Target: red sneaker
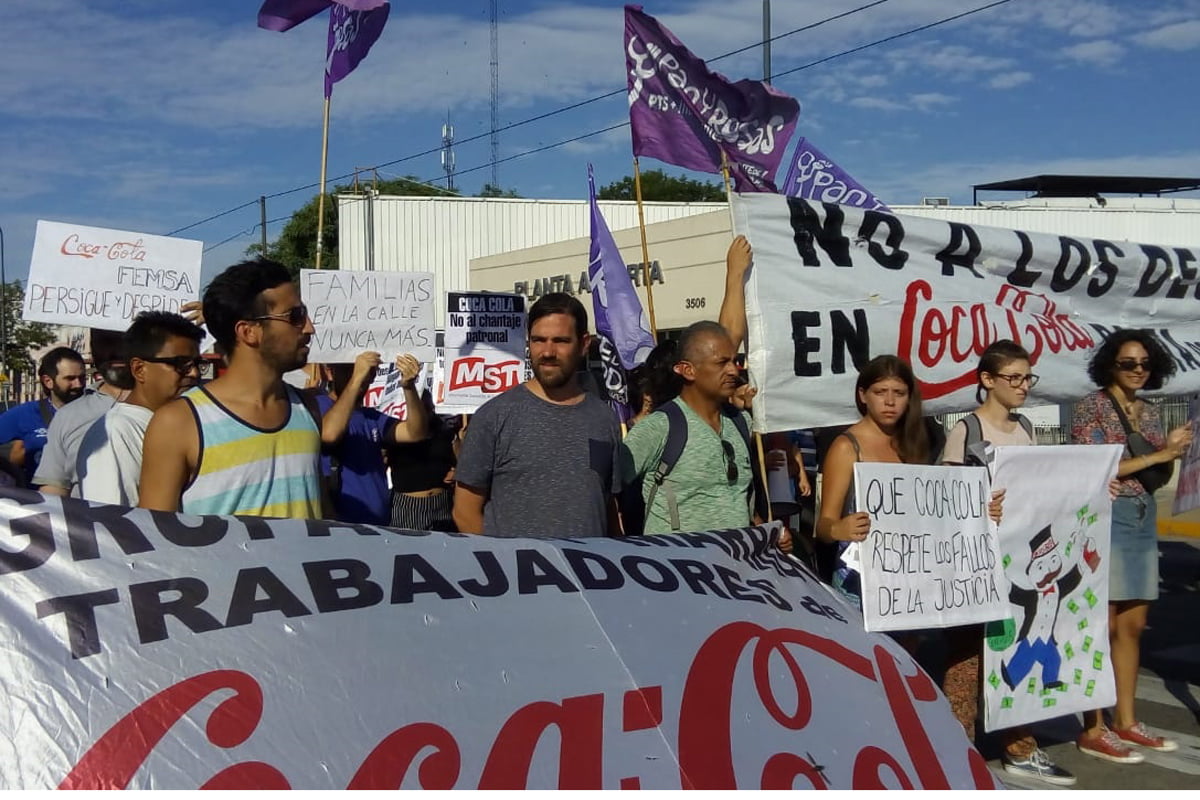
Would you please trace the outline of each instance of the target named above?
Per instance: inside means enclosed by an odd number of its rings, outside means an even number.
[[[1085,731],[1077,740],[1077,747],[1080,752],[1099,758],[1117,763],[1131,764],[1143,762],[1145,758],[1143,754],[1134,750],[1127,745],[1111,730],[1104,728],[1099,733],[1089,736]]]
[[[1129,728],[1124,730],[1113,728],[1113,732],[1123,741],[1145,748],[1161,752],[1170,752],[1178,750],[1178,743],[1171,739],[1151,734],[1142,723],[1136,723]]]

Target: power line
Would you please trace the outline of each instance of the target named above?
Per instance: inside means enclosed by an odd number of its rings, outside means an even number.
[[[627,88],[622,88],[554,109],[498,128],[458,141],[460,145],[491,137],[495,133],[505,132],[626,93]],[[861,12],[891,0],[874,0],[864,5],[772,37],[768,41],[773,42]],[[257,199],[165,234],[171,236],[233,213],[254,204]],[[441,152],[441,146],[375,165],[376,170]],[[268,200],[300,192],[320,188],[320,183],[316,182],[265,195]],[[757,42],[709,59],[707,63],[712,63],[761,46],[764,42]],[[332,183],[351,177],[355,174],[351,172],[329,178],[327,182]]]
[[[771,80],[822,64],[837,58],[855,53],[945,24],[1006,4],[1012,0],[997,0],[995,2],[897,34],[830,56],[818,60],[801,66],[772,75]]]
[[[1012,0],[996,0],[995,2],[924,25],[837,53],[795,68],[772,75],[773,79],[814,67],[824,63],[927,30],[1006,4]],[[537,148],[512,155],[494,163],[503,163],[539,153],[628,126],[628,120],[611,126]],[[596,97],[503,127],[499,131],[504,131],[561,113],[605,98],[624,93],[625,88],[614,92]],[[439,147],[378,165],[376,169],[401,163],[440,151]],[[456,174],[465,174],[490,168],[493,162],[488,162],[481,165],[463,170],[459,170]],[[319,183],[266,196],[276,197],[319,186]],[[464,143],[491,136],[489,132],[463,140]],[[257,200],[213,217],[218,217],[246,207]],[[350,177],[354,173],[350,173],[331,180],[335,181]],[[876,2],[861,8],[868,8],[873,5],[877,5],[888,0],[876,0]],[[772,38],[776,39],[804,29],[798,30]],[[806,26],[810,28],[829,20]],[[241,232],[227,241],[247,232]],[[853,12],[844,12],[840,17]],[[256,230],[257,225],[248,231]],[[748,48],[733,52],[741,52]]]

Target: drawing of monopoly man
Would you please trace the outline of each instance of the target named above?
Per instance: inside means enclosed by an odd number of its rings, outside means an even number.
[[[1081,583],[1082,577],[1078,562],[1080,550],[1076,544],[1081,532],[1077,528],[1071,535],[1067,553],[1075,553],[1075,562],[1063,576],[1065,566],[1052,536],[1050,526],[1046,526],[1030,540],[1031,560],[1025,571],[1030,583],[1028,587],[1019,586],[1013,580],[1009,596],[1010,601],[1024,611],[1016,651],[1009,660],[1001,665],[1001,675],[1011,690],[1024,680],[1036,664],[1041,664],[1042,685],[1049,690],[1060,686],[1059,673],[1062,660],[1055,635],[1055,626],[1062,603]],[[1100,559],[1094,548],[1094,541],[1089,538],[1082,554],[1092,572],[1096,570]]]

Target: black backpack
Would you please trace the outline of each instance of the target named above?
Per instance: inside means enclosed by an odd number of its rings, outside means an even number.
[[[645,475],[641,481],[632,481],[621,491],[622,524],[626,535],[643,535],[647,510],[652,506],[655,497],[684,451],[688,437],[688,426],[683,411],[676,402],[668,402],[658,407],[652,414],[663,413],[668,419],[668,433],[660,459],[655,469]],[[748,503],[763,521],[770,518],[757,450],[752,443],[749,428],[742,413],[730,406],[722,408],[722,415],[731,420],[744,440],[750,455],[752,478]],[[671,489],[668,485],[668,507],[673,531],[680,531],[678,508]],[[646,480],[651,481],[648,497],[643,498],[643,485]]]
[[[966,427],[966,435],[964,443],[964,466],[989,466],[994,454],[989,443],[984,440],[979,417],[973,412],[964,417],[961,421]],[[1016,419],[1032,441],[1036,441],[1033,424],[1027,417],[1017,413]]]

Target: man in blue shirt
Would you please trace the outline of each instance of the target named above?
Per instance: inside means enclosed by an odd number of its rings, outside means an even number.
[[[39,362],[38,374],[44,393],[44,398],[16,406],[0,415],[0,442],[10,454],[24,453],[19,457],[9,456],[10,463],[22,469],[26,483],[31,482],[47,440],[47,430],[51,420],[58,409],[83,395],[86,379],[84,360],[77,351],[67,347],[58,347],[49,351]]]

